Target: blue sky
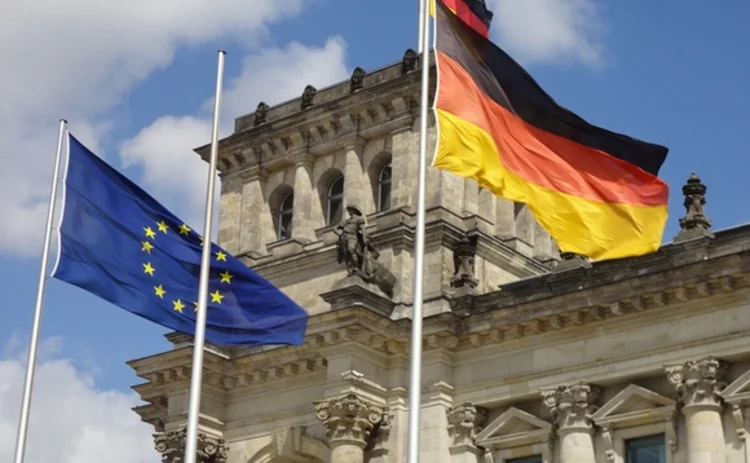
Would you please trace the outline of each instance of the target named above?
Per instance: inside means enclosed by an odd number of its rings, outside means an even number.
[[[227,49],[223,124],[225,134],[234,116],[253,111],[260,99],[272,104],[299,95],[308,82],[319,88],[345,78],[356,65],[371,70],[399,60],[407,47],[417,48],[417,1],[385,0],[374,2],[335,0],[255,0],[257,9],[237,0],[218,0],[216,12],[199,2],[168,1],[142,18],[138,8],[115,10],[83,8],[85,2],[74,0],[65,12],[32,13],[28,6],[17,3],[18,16],[0,20],[0,35],[28,46],[0,51],[0,59],[11,65],[0,71],[0,97],[10,105],[0,109],[0,135],[13,142],[5,145],[0,172],[0,192],[5,199],[0,207],[0,284],[5,308],[0,316],[0,339],[4,349],[0,367],[19,375],[19,355],[26,349],[38,272],[43,218],[58,117],[70,119],[70,131],[187,220],[196,221],[202,212],[204,169],[190,149],[208,141],[211,98],[215,84],[216,48]],[[750,60],[748,56],[750,3],[744,0],[662,2],[566,0],[488,0],[496,14],[492,37],[522,63],[554,98],[592,123],[670,147],[670,153],[660,175],[671,185],[670,216],[665,242],[677,233],[677,219],[684,213],[680,188],[693,170],[709,186],[707,212],[716,230],[750,221],[750,210],[740,198],[750,166],[745,134],[750,133]],[[84,385],[81,390],[101,398],[106,390],[129,394],[128,387],[139,382],[124,361],[168,349],[161,329],[53,279],[49,281],[42,330],[44,362],[67,368],[65,376]],[[16,403],[20,398],[20,382],[3,394],[0,380],[0,423],[10,425],[11,435],[0,433],[0,447],[10,447],[15,435]],[[135,421],[119,428],[124,449],[132,431],[138,440],[149,434],[125,408],[122,413]],[[71,451],[62,440],[48,452]],[[68,439],[77,440],[75,426],[67,422]],[[123,457],[123,462],[141,461],[136,454]],[[89,461],[75,453],[76,461]]]

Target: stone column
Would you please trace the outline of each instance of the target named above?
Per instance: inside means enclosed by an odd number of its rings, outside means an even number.
[[[317,418],[324,423],[331,451],[331,463],[364,463],[364,449],[367,445],[373,428],[382,424],[386,415],[390,416],[388,410],[360,397],[352,392],[344,396],[315,403]],[[386,424],[391,421],[387,418]]]
[[[371,194],[366,194],[372,191],[369,180],[364,177],[362,165],[362,154],[363,146],[361,142],[352,142],[345,145],[344,189],[344,205],[354,205],[360,208],[364,214],[375,212],[374,199]]]
[[[241,174],[243,182],[242,193],[241,227],[238,234],[240,242],[240,253],[249,253],[255,257],[266,255],[266,244],[277,240],[273,234],[273,221],[265,200],[264,187],[268,172],[263,168],[254,168],[246,173]]]
[[[666,367],[667,377],[671,384],[675,386],[679,397],[679,403],[685,418],[686,426],[688,463],[725,463],[726,459],[724,450],[725,444],[721,414],[723,403],[719,394],[726,385],[723,380],[728,366],[724,361],[711,357],[696,361],[692,360],[676,365]]]
[[[312,182],[312,177],[313,155],[305,155],[298,158],[295,166],[293,211],[292,222],[292,238],[303,243],[315,241],[315,227],[313,209],[314,205],[313,201],[317,200],[317,194],[313,191]]]
[[[551,390],[542,391],[543,401],[550,410],[557,426],[557,433],[560,440],[560,463],[596,463],[592,436],[593,426],[591,415],[596,409],[594,403],[602,391],[600,387],[581,382],[573,385],[563,385]]]
[[[446,412],[448,423],[448,433],[452,440],[452,444],[450,450],[452,463],[476,463],[480,460],[482,453],[476,445],[474,440],[476,436],[481,430],[487,415],[487,410],[483,408],[474,406],[470,403],[465,403],[456,407],[449,408]]]
[[[160,453],[163,463],[181,463],[185,461],[186,428],[183,428],[179,430],[154,434],[155,449]],[[197,462],[202,463],[227,463],[229,450],[223,439],[218,437],[210,436],[204,433],[199,433],[197,443]]]

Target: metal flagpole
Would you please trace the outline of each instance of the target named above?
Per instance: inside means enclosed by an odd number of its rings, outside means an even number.
[[[425,197],[428,113],[429,93],[430,52],[429,47],[429,0],[421,0],[420,5],[421,19],[420,23],[422,30],[420,34],[422,55],[421,95],[420,108],[420,126],[416,233],[414,257],[413,306],[410,363],[408,431],[407,463],[419,463],[421,392],[423,305],[423,284],[425,228]]]
[[[419,16],[418,49],[418,53],[422,53],[424,49],[423,44],[423,35],[425,32],[424,23],[425,25],[425,16],[424,11],[428,6],[425,1],[419,0],[420,5],[419,8]]]
[[[185,456],[185,463],[196,463],[197,451],[197,439],[199,422],[205,335],[205,329],[207,314],[207,304],[212,242],[212,228],[215,181],[217,173],[218,141],[220,112],[225,52],[224,50],[218,50],[218,66],[209,163],[208,186],[207,186],[201,267],[199,284],[198,307],[196,322],[191,378]]]
[[[57,192],[57,188],[67,121],[62,118],[59,122],[59,131],[56,156],[54,164],[53,173],[43,247],[41,261],[41,265],[28,355],[22,402],[18,426],[14,463],[23,463],[24,459],[32,392],[35,370],[35,365],[43,305],[44,295],[46,287],[47,272],[52,232],[52,223],[54,215]]]

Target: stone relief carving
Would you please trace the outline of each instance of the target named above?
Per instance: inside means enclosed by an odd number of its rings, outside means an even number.
[[[681,406],[698,405],[722,405],[722,398],[720,393],[728,384],[724,381],[728,368],[728,363],[714,357],[710,357],[700,360],[690,360],[678,365],[665,367],[669,382],[676,388]]]
[[[591,416],[599,408],[594,404],[600,395],[602,390],[599,386],[591,385],[584,382],[580,382],[572,385],[562,385],[550,390],[542,391],[542,396],[544,404],[549,408],[552,415],[558,428],[566,428],[577,427],[590,428],[593,424]]]
[[[416,67],[418,56],[417,52],[410,48],[406,50],[402,59],[401,73],[404,74],[416,70]]]
[[[311,85],[307,85],[304,90],[301,99],[301,110],[303,110],[313,106],[315,95],[316,97],[317,89]]]
[[[366,71],[360,67],[356,67],[353,72],[350,79],[350,91],[353,92],[363,88],[364,84],[364,79],[366,75]]]
[[[448,432],[453,440],[453,445],[473,445],[476,435],[481,431],[488,414],[488,412],[485,408],[475,406],[467,402],[455,407],[449,408],[446,412],[448,423]]]
[[[267,118],[268,112],[270,108],[265,102],[260,102],[257,107],[254,116],[254,126],[258,126],[267,122]]]
[[[185,459],[186,429],[154,434],[155,449],[161,454],[163,463],[183,463]],[[210,436],[199,432],[197,444],[197,461],[201,463],[226,463],[228,458],[228,447],[223,439]]]
[[[464,236],[461,240],[455,247],[453,251],[454,267],[454,274],[451,280],[451,287],[456,288],[464,287],[477,288],[478,282],[475,276],[475,263],[476,245],[477,237],[472,237]]]
[[[366,230],[366,221],[360,209],[353,204],[346,207],[349,217],[343,220],[333,231],[338,235],[337,252],[337,262],[346,264],[349,276],[359,276],[364,282],[376,284],[385,294],[391,295],[396,280],[390,271],[377,261],[379,253],[372,244]]]
[[[324,423],[329,443],[343,440],[357,445],[363,448],[367,445],[373,430],[376,426],[382,426],[385,421],[388,433],[390,429],[391,416],[388,408],[378,406],[359,397],[353,392],[342,397],[316,402],[315,406],[316,418]]]
[[[681,229],[674,241],[682,241],[690,239],[698,238],[703,236],[712,237],[711,226],[711,222],[705,213],[706,195],[707,188],[696,174],[693,172],[682,189],[683,194],[685,197],[684,204],[686,211],[686,215],[678,220]]]

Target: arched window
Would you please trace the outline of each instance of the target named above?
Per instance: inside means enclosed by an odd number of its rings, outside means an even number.
[[[277,237],[279,241],[290,239],[292,235],[292,225],[294,192],[290,192],[282,199],[276,219],[277,227]]]
[[[330,185],[327,192],[326,209],[326,223],[328,226],[337,224],[342,220],[343,210],[344,178],[343,176],[338,176]]]
[[[378,199],[377,208],[378,212],[390,209],[391,205],[391,179],[392,177],[391,162],[388,162],[381,170],[378,176]]]

